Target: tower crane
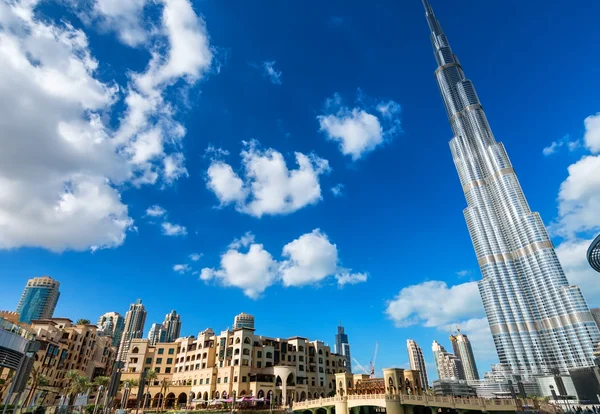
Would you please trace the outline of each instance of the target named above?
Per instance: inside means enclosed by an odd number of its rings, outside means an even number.
[[[373,357],[370,362],[370,378],[375,378],[375,367],[378,349],[378,342],[376,342],[375,349]]]
[[[353,360],[358,368],[364,372],[365,374],[369,375],[370,373],[367,369],[362,366],[354,357]]]

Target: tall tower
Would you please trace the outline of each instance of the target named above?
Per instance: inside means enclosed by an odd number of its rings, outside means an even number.
[[[170,343],[175,341],[179,337],[181,328],[181,319],[175,310],[174,310],[167,314],[164,321],[162,325],[162,330],[164,333],[164,342]]]
[[[125,325],[125,321],[123,317],[119,313],[115,312],[107,312],[100,317],[97,323],[98,331],[99,335],[101,333],[112,337],[112,346],[119,346],[121,340]]]
[[[513,373],[524,375],[545,374],[557,369],[565,374],[569,368],[592,366],[594,345],[600,342],[600,334],[579,287],[569,285],[555,253],[554,247],[538,213],[531,211],[527,202],[503,144],[495,140],[472,82],[466,76],[427,0],[423,0],[438,68],[435,73],[454,136],[449,144],[467,203],[464,214],[483,278],[478,284],[500,362],[509,365]],[[501,56],[498,63],[509,56]]]
[[[337,327],[336,342],[336,347],[335,352],[345,357],[345,364],[348,373],[352,373],[352,363],[350,347],[348,336],[345,332],[344,328],[341,324]]]
[[[407,347],[410,365],[411,370],[418,370],[420,373],[421,384],[424,389],[428,389],[429,387],[428,376],[426,366],[422,349],[414,340],[408,338],[407,343]]]
[[[432,345],[432,349],[437,370],[439,380],[454,379],[465,379],[462,367],[461,360],[451,353],[447,352],[443,346],[436,341],[434,341]]]
[[[463,334],[458,329],[458,333],[450,336],[450,338],[454,353],[461,361],[464,374],[466,380],[478,380],[479,376],[474,355],[470,341],[467,336]]]
[[[255,327],[255,320],[254,316],[243,312],[235,316],[234,321],[233,329],[246,328],[254,329]]]
[[[52,317],[60,295],[59,289],[60,283],[48,276],[29,279],[24,289],[16,310],[19,315],[19,322],[29,323],[33,320],[48,318]]]
[[[121,341],[117,360],[122,361],[126,361],[130,343],[132,339],[138,338],[142,338],[147,313],[140,298],[135,303],[131,304],[129,310],[126,314],[125,319],[125,325]]]
[[[157,323],[153,323],[149,331],[148,337],[149,343],[151,346],[155,346],[156,344],[161,342],[165,342],[165,332],[163,329],[163,325]]]

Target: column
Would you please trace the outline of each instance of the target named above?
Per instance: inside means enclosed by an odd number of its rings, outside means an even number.
[[[401,400],[393,400],[389,401],[386,401],[386,414],[406,414],[405,410],[403,406],[400,401]]]
[[[335,410],[336,414],[349,414],[348,405],[346,398],[341,398],[340,400],[336,399],[335,406]]]

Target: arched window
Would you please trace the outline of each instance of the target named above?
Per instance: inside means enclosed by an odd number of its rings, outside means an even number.
[[[238,355],[240,354],[240,350],[241,349],[237,348],[234,350],[234,355]]]
[[[244,343],[246,344],[250,344],[251,342],[249,337],[247,337],[244,339]]]
[[[250,355],[250,350],[248,349],[243,349],[243,355]]]
[[[322,355],[323,353],[322,349],[319,349],[318,352],[319,355]]]
[[[241,342],[240,338],[238,338],[240,337],[236,338],[235,343],[238,344]]]
[[[132,351],[133,354],[135,354],[139,353],[139,349],[138,347],[134,347]]]

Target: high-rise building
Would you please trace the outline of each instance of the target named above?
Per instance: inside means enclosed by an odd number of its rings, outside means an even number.
[[[181,319],[175,310],[173,310],[165,316],[165,319],[162,325],[162,329],[164,332],[164,338],[163,342],[167,342],[170,343],[175,341],[179,337],[181,329]]]
[[[151,346],[155,346],[158,342],[159,343],[165,342],[165,336],[166,332],[163,329],[163,324],[153,323],[149,331],[148,337],[148,341]]]
[[[466,380],[479,380],[479,375],[471,344],[467,336],[463,334],[458,329],[458,333],[450,336],[450,338],[454,353],[462,362],[462,366]]]
[[[123,316],[116,312],[107,312],[100,317],[97,323],[98,331],[98,335],[112,336],[112,346],[118,347],[121,341],[121,338],[124,330],[125,322]]]
[[[454,136],[450,142],[453,158],[468,205],[464,213],[483,278],[478,285],[500,362],[509,365],[513,372],[525,375],[546,374],[557,368],[565,374],[571,368],[593,365],[593,348],[600,340],[600,333],[578,286],[569,286],[548,234],[538,213],[531,211],[527,202],[503,144],[495,140],[473,84],[466,76],[427,0],[423,0],[438,68],[435,73]]]
[[[246,328],[255,329],[255,320],[253,315],[247,314],[243,312],[238,315],[235,316],[234,321],[234,329]]]
[[[600,272],[600,235],[598,235],[591,244],[588,250],[587,255],[588,260],[590,265],[598,272]]]
[[[29,323],[33,320],[43,319],[52,317],[60,295],[59,289],[60,283],[48,276],[29,279],[22,294],[16,310],[19,315],[19,321],[25,323]]]
[[[118,355],[118,361],[125,361],[129,350],[131,340],[137,338],[142,338],[147,313],[140,298],[135,303],[131,304],[129,310],[126,314],[125,319],[125,325],[120,344]]]
[[[347,372],[351,373],[352,363],[350,347],[348,336],[345,332],[344,328],[340,321],[340,326],[337,327],[336,342],[335,352],[339,354],[344,356]]]
[[[411,370],[418,370],[420,373],[421,383],[425,389],[429,388],[429,384],[427,371],[423,353],[422,348],[413,340],[408,338],[407,343],[407,347],[410,365]]]
[[[433,341],[432,349],[437,370],[439,380],[454,379],[465,379],[463,370],[461,360],[451,353],[447,352],[443,346],[436,341]]]

